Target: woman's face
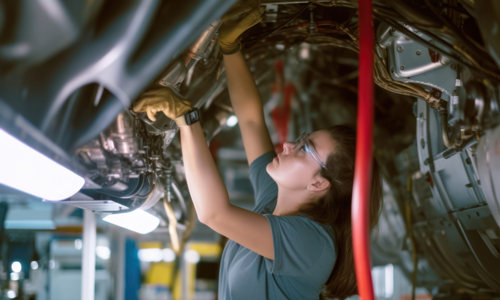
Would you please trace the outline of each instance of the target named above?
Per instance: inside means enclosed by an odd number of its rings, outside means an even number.
[[[266,169],[269,174],[278,184],[278,186],[282,186],[292,190],[301,190],[306,188],[312,182],[318,174],[321,168],[320,164],[325,163],[329,154],[333,152],[334,148],[334,142],[329,133],[325,130],[319,130],[310,134],[307,139],[303,142],[298,144],[290,142],[283,143],[283,152],[279,153],[275,159],[267,165]],[[303,146],[305,142],[307,146]],[[315,158],[315,153],[318,156]]]

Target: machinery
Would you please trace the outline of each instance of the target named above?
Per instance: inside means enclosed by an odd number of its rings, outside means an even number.
[[[170,1],[63,1],[23,0],[0,2],[0,128],[83,177],[86,182],[78,193],[62,201],[66,205],[91,210],[103,216],[138,209],[147,210],[160,219],[160,229],[174,223],[180,239],[187,239],[193,224],[193,212],[186,187],[176,125],[165,117],[151,123],[145,115],[132,113],[130,105],[142,92],[155,84],[170,87],[202,111],[202,122],[208,141],[216,141],[220,132],[229,138],[221,142],[227,154],[238,147],[238,138],[226,132],[235,121],[227,94],[221,54],[216,41],[220,16],[235,2],[189,0],[178,3]],[[500,4],[492,0],[411,0],[397,1],[373,0],[375,35],[375,157],[381,167],[384,179],[384,207],[379,224],[372,237],[372,259],[374,265],[395,264],[417,286],[426,287],[437,300],[476,296],[492,298],[500,296],[500,106],[500,41],[497,30],[500,25]],[[287,1],[262,0],[263,22],[246,32],[242,39],[242,48],[260,91],[274,142],[279,143],[308,131],[342,123],[355,124],[358,39],[356,1],[343,0]],[[16,197],[19,192],[3,187],[4,197]]]

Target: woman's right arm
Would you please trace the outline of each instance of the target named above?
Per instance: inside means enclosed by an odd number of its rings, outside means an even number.
[[[272,150],[273,146],[264,118],[263,105],[253,78],[240,51],[235,53],[223,56],[227,79],[227,84],[231,102],[236,116],[237,116],[247,160],[249,165],[257,158],[261,155]]]

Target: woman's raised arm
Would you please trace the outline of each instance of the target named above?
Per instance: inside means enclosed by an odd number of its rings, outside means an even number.
[[[233,54],[224,55],[224,65],[226,70],[228,90],[234,111],[238,119],[239,125],[248,162],[249,165],[259,156],[273,149],[273,145],[264,118],[263,105],[256,86],[240,50]]]
[[[239,125],[248,162],[249,165],[260,155],[273,149],[273,147],[265,121],[263,110],[263,105],[253,78],[240,51],[240,37],[246,30],[259,23],[262,19],[261,15],[263,10],[259,5],[259,1],[254,1],[248,0],[239,2],[230,9],[222,18],[222,24],[219,30],[219,43],[222,53],[224,53],[224,65],[226,72],[228,89],[232,105],[235,113],[238,119]]]
[[[189,102],[180,99],[169,88],[159,88],[145,92],[133,106],[135,112],[145,112],[152,121],[154,122],[156,113],[161,111],[170,119],[175,120],[180,129],[182,154],[185,168],[186,179],[192,200],[196,210],[199,220],[217,232],[265,257],[273,259],[274,255],[272,235],[270,225],[266,218],[262,215],[231,205],[228,198],[228,194],[208,147],[201,127],[198,122],[191,125],[186,125],[185,116],[192,108]]]

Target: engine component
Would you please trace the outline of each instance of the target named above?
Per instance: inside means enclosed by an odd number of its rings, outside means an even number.
[[[99,176],[104,179],[96,179],[97,174],[94,174],[94,180],[100,180],[102,183],[114,181],[111,179],[124,179],[125,181],[129,178],[136,178],[148,168],[148,163],[144,155],[144,151],[141,151],[143,143],[141,138],[136,131],[137,126],[133,126],[134,118],[126,111],[119,114],[114,123],[105,131],[99,135],[99,138],[84,146],[78,149],[78,155],[86,165],[99,172]]]
[[[117,117],[114,123],[110,127],[106,133],[100,135],[101,140],[101,144],[104,149],[118,155],[129,158],[137,154],[140,147],[140,142],[135,131],[135,127],[133,125],[133,120],[131,116],[126,112],[121,112]]]
[[[489,126],[489,124],[484,124],[485,117],[490,111],[490,100],[487,96],[485,87],[477,81],[471,80],[464,86],[461,80],[457,78],[456,83],[456,87],[448,103],[448,114],[441,110],[443,137],[446,147],[461,147],[473,138],[478,139],[482,132],[484,125]]]
[[[161,85],[172,88],[178,92],[182,83],[186,80],[188,86],[191,80],[194,68],[200,59],[207,59],[210,52],[214,49],[215,43],[214,38],[221,23],[218,20],[211,23],[210,25],[193,44],[188,50],[184,60],[177,60],[176,63],[172,64],[166,72],[166,74],[159,82]]]
[[[371,251],[373,264],[374,266],[385,265],[389,263],[399,266],[405,275],[412,280],[414,286],[422,286],[430,289],[437,284],[442,284],[442,280],[438,276],[429,264],[429,260],[418,252],[419,245],[415,242],[411,217],[411,208],[410,206],[411,196],[407,197],[404,202],[404,207],[399,208],[399,203],[394,192],[398,189],[391,185],[385,180],[383,185],[384,203],[377,228],[372,233]],[[397,159],[407,159],[407,157]],[[419,172],[414,175],[418,176]]]
[[[500,186],[500,126],[487,132],[480,140],[477,152],[477,166],[482,188],[485,194],[485,196],[492,214],[499,227],[500,225],[500,190],[498,190]]]
[[[378,43],[387,49],[388,57],[388,66],[392,79],[402,82],[419,84],[431,89],[437,89],[446,95],[445,99],[449,98],[454,90],[455,84],[456,73],[447,57],[443,56],[415,40],[409,38],[404,34],[385,24],[381,24],[378,29],[380,38]],[[413,28],[406,26],[407,28],[423,38],[429,40],[429,37]]]
[[[162,199],[165,193],[163,186],[160,182],[156,181],[152,190],[148,195],[145,200],[140,206],[141,209],[146,210],[152,207],[161,199]]]
[[[500,282],[495,275],[497,269],[500,265],[500,257],[495,247],[496,240],[491,240],[485,232],[489,229],[495,232],[499,229],[492,229],[490,224],[494,221],[486,203],[485,197],[473,165],[474,158],[472,154],[477,143],[472,142],[459,152],[445,147],[439,135],[440,129],[439,113],[433,110],[420,99],[417,105],[417,144],[421,176],[414,178],[413,182],[415,202],[413,207],[414,229],[416,239],[432,266],[442,278],[448,278],[476,293],[481,289],[499,290]],[[464,150],[468,148],[473,151]]]

